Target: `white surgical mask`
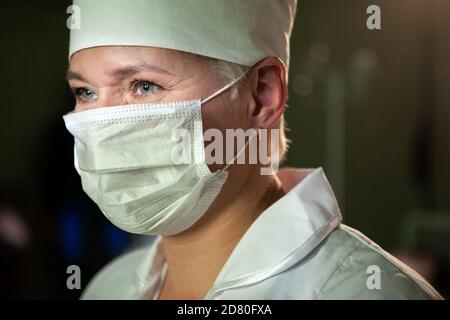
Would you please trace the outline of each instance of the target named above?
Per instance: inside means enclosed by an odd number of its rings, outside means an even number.
[[[74,157],[75,167],[81,178],[83,189],[112,223],[125,231],[138,234],[171,235],[179,233],[189,228],[205,213],[219,193],[228,177],[227,168],[229,164],[214,173],[210,171],[205,161],[205,157],[201,106],[237,83],[245,75],[242,75],[204,100],[183,101],[160,104],[140,104],[98,108],[76,113],[70,113],[64,116],[65,125],[75,139]],[[189,132],[192,163],[174,163],[173,151],[180,149],[180,140],[173,139],[174,130]]]

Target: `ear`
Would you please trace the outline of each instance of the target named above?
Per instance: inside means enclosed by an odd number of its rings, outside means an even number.
[[[249,114],[250,126],[254,128],[269,129],[279,120],[284,111],[287,100],[286,70],[284,64],[280,59],[273,57],[267,57],[252,67],[251,84],[253,99],[249,109]]]

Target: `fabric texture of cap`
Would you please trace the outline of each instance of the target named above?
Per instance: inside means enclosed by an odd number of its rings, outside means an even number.
[[[91,47],[116,45],[145,46],[173,49],[192,53],[249,66],[251,66],[267,56],[279,57],[288,69],[289,63],[289,42],[296,12],[297,0],[125,0],[75,0],[73,4],[77,6],[80,20],[79,28],[71,28],[70,36],[69,59],[77,51]]]

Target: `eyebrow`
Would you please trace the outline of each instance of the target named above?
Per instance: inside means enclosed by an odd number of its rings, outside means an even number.
[[[133,76],[133,75],[142,71],[156,72],[167,75],[174,75],[169,71],[156,66],[150,65],[145,62],[134,65],[127,66],[115,69],[107,73],[111,75],[111,76],[116,77],[122,79]],[[70,69],[68,69],[66,73],[66,81],[73,80],[78,80],[82,81],[87,82],[87,81],[81,74]]]

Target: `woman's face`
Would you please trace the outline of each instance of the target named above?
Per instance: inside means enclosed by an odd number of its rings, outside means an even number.
[[[211,60],[198,56],[173,50],[160,48],[131,46],[104,46],[85,49],[75,53],[71,58],[67,78],[70,87],[76,98],[75,112],[96,108],[111,106],[146,103],[163,103],[183,100],[204,99],[226,84],[222,77],[213,71]],[[239,87],[239,94],[236,86],[201,106],[204,131],[211,128],[218,129],[225,135],[225,129],[248,129],[250,125],[247,108],[241,106],[245,101],[243,95],[245,86]],[[211,164],[209,168],[213,171],[224,166],[221,164]]]
[[[76,98],[75,112],[96,108],[111,106],[146,103],[162,103],[206,98],[227,84],[223,77],[215,72],[210,59],[169,49],[131,46],[106,46],[84,49],[74,54],[71,59],[67,77],[70,86]],[[201,106],[203,130],[218,129],[226,138],[226,129],[246,129],[258,127],[270,128],[281,115],[285,101],[285,85],[284,78],[279,76],[284,73],[283,67],[278,64],[278,60],[269,59],[265,63],[271,66],[264,69],[253,68],[246,79]],[[245,164],[230,167],[227,181],[214,204],[216,208],[227,205],[238,194],[254,168],[256,164]],[[207,164],[212,172],[224,167],[223,163]]]

